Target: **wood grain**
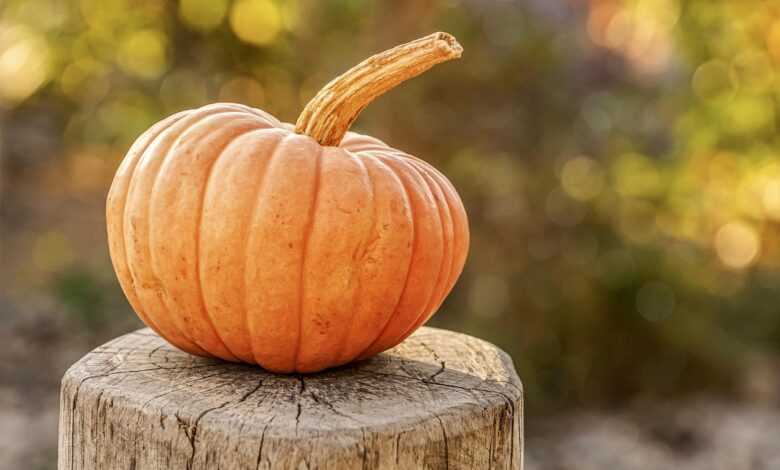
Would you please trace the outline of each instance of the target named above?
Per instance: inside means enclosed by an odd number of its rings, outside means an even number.
[[[467,335],[423,327],[393,350],[357,364],[310,375],[276,375],[255,367],[193,356],[175,349],[147,328],[120,337],[90,352],[66,372],[62,382],[59,439],[59,470],[108,469],[400,469],[519,469],[522,465],[522,388],[509,357],[495,346]]]

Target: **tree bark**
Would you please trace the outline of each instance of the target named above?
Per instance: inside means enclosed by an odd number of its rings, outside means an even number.
[[[175,349],[147,328],[120,337],[90,352],[66,372],[62,382],[59,439],[59,470],[109,469],[374,469],[489,469],[520,469],[522,465],[522,388],[509,357],[495,346],[467,335],[423,327],[398,347],[365,361],[312,375],[276,375],[255,367],[193,356]]]

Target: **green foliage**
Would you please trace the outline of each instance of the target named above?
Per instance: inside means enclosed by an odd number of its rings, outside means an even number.
[[[356,127],[432,162],[458,187],[469,212],[473,238],[466,272],[434,323],[484,336],[512,353],[528,390],[530,407],[547,408],[736,387],[750,355],[777,354],[780,337],[780,270],[780,141],[777,134],[778,67],[780,63],[780,11],[768,1],[594,0],[587,2],[398,2],[245,0],[208,2],[6,0],[0,8],[0,103],[18,125],[33,129],[41,116],[61,124],[44,134],[55,150],[48,159],[31,159],[21,132],[6,132],[5,155],[14,166],[41,177],[33,184],[51,188],[53,172],[61,191],[47,196],[57,201],[94,201],[99,206],[118,160],[140,131],[169,113],[217,100],[245,102],[291,122],[320,85],[371,53],[442,28],[456,35],[465,48],[463,59],[435,69],[373,104],[360,118]],[[88,268],[47,261],[57,249],[44,252],[30,277],[54,275],[56,297],[89,324],[99,325],[107,301]],[[110,271],[103,244],[80,243],[81,233],[103,231],[101,219],[83,225],[76,216],[42,230],[18,231],[15,240],[55,240],[43,247],[63,245],[50,231],[69,233],[75,260],[102,255],[101,275]],[[93,203],[78,207],[79,214],[100,212]]]
[[[53,281],[51,290],[54,296],[74,319],[89,329],[94,330],[101,327],[103,323],[111,318],[110,313],[107,308],[108,304],[106,294],[107,290],[95,276],[86,271],[79,269],[71,269],[60,273]]]

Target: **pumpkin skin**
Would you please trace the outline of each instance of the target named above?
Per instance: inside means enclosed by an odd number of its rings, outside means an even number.
[[[468,219],[462,203],[451,183],[431,165],[371,137],[348,132],[338,146],[324,146],[261,110],[224,102],[178,113],[154,125],[137,139],[121,163],[108,194],[106,213],[110,254],[120,284],[134,310],[145,323],[172,344],[189,353],[255,364],[276,372],[313,372],[366,358],[397,345],[430,318],[453,287],[465,264],[469,243]]]

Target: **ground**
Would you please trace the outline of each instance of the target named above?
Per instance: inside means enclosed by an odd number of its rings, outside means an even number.
[[[700,470],[767,470],[780,468],[780,447],[777,440],[780,435],[780,412],[771,405],[749,405],[709,399],[674,405],[654,405],[615,412],[589,411],[554,417],[538,424],[530,422],[526,434],[526,470],[642,470],[669,469]]]

